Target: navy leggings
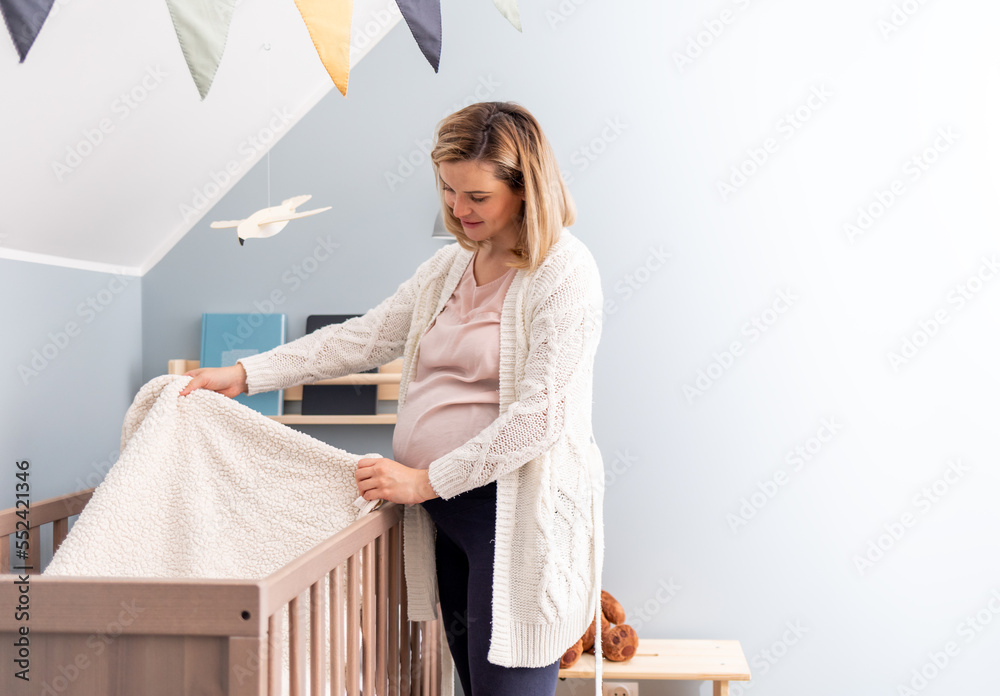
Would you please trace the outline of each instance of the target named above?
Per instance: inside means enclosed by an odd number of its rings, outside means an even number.
[[[443,626],[465,696],[554,696],[559,668],[559,659],[548,666],[535,668],[498,666],[489,662],[486,657],[490,648],[497,485],[495,481],[487,485],[464,492],[448,500],[433,498],[422,503],[437,527],[435,547],[439,595],[443,618]]]

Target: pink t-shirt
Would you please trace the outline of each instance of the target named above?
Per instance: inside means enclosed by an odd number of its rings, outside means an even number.
[[[500,314],[506,292],[517,271],[512,267],[502,276],[481,286],[476,285],[473,273],[474,256],[452,295],[419,343],[415,376],[408,385],[405,404],[398,414],[393,437],[393,459],[413,468],[427,469],[432,461],[462,445],[480,432],[499,416],[499,372]]]

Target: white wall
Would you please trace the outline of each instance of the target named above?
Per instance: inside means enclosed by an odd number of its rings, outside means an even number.
[[[434,75],[402,28],[393,32],[352,76],[352,96],[328,95],[271,153],[272,198],[307,192],[335,211],[290,226],[275,239],[241,247],[207,229],[207,221],[261,208],[266,173],[259,165],[143,280],[144,379],[161,372],[164,358],[196,355],[198,314],[208,308],[240,310],[276,288],[291,289],[281,278],[329,233],[342,251],[287,297],[292,339],[300,334],[306,313],[372,307],[437,247],[428,240],[436,204],[430,172],[418,146],[440,116],[465,97],[516,100],[536,114],[553,142],[580,209],[576,231],[599,259],[608,306],[595,383],[594,426],[608,466],[606,588],[618,597],[642,637],[740,639],[755,679],[730,693],[863,695],[984,691],[991,685],[1000,636],[993,593],[999,589],[996,443],[1000,280],[982,261],[999,255],[993,206],[998,191],[997,8],[983,0],[919,4],[914,1],[656,3],[548,1],[522,4],[524,34],[514,32],[489,3],[444,2],[444,49],[440,74]],[[843,228],[898,180],[889,209],[853,240]],[[773,149],[731,196],[718,191],[732,168]],[[644,682],[643,695],[709,693],[699,684]],[[706,47],[682,71],[672,55],[700,36]],[[921,345],[897,370],[888,358],[908,341]],[[411,156],[418,169],[390,187],[386,180]],[[712,376],[696,399],[684,395],[701,370]],[[885,547],[862,573],[857,566],[873,543]],[[566,681],[559,693],[592,691],[592,684]],[[900,11],[900,27],[885,37],[879,26]],[[952,654],[942,669],[928,661],[948,648]],[[922,687],[913,670],[934,676]],[[796,447],[810,453],[799,468]],[[913,157],[927,164],[916,178]]]

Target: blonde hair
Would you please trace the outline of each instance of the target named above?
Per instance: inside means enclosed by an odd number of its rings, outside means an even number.
[[[494,175],[515,193],[524,193],[520,231],[513,251],[519,258],[508,266],[535,270],[558,239],[562,228],[574,224],[576,211],[574,202],[563,180],[552,149],[536,119],[523,107],[513,102],[481,102],[466,107],[442,119],[437,126],[431,158],[442,206],[442,213],[446,229],[455,236],[460,246],[474,251],[483,244],[470,239],[464,232],[461,223],[445,201],[439,166],[442,162],[473,161],[494,165]]]

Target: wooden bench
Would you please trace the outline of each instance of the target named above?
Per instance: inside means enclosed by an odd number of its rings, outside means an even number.
[[[648,639],[640,638],[636,655],[628,661],[618,662],[603,659],[602,678],[604,682],[653,679],[662,680],[709,680],[713,682],[713,696],[729,696],[729,681],[746,681],[751,678],[748,664],[739,642],[735,640],[692,640]],[[559,670],[559,678],[594,678],[595,656],[585,652],[572,667]]]

